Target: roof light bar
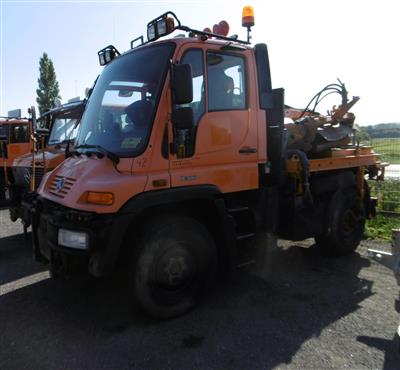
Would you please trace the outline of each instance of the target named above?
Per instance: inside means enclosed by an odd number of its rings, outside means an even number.
[[[140,36],[131,41],[130,45],[131,47],[131,49],[133,49],[136,42],[140,41],[140,42],[139,46],[140,45],[144,44],[144,40],[143,36]]]
[[[102,66],[106,65],[111,62],[114,58],[120,55],[119,51],[112,45],[109,45],[107,46],[98,52],[99,60],[100,65]]]
[[[143,43],[143,37],[141,36],[131,41],[131,48],[135,47],[135,42],[140,40],[140,46],[156,40],[161,37],[169,34],[176,30],[180,30],[189,33],[189,37],[198,37],[204,41],[210,38],[229,41],[233,41],[237,43],[246,45],[250,43],[251,38],[250,33],[251,25],[254,25],[254,11],[252,7],[245,7],[242,16],[242,24],[247,26],[248,34],[247,41],[238,39],[238,35],[232,35],[228,37],[229,29],[229,25],[225,20],[214,26],[213,33],[210,28],[206,28],[202,31],[190,28],[181,24],[175,13],[169,11],[150,21],[147,25],[147,41]],[[105,63],[105,60],[101,60],[100,64]]]
[[[175,29],[180,27],[180,22],[176,16],[173,12],[167,12],[153,20],[148,23],[147,28],[147,35],[148,41],[154,41],[161,37],[169,34],[175,30]],[[175,21],[177,22],[177,26],[175,26]]]

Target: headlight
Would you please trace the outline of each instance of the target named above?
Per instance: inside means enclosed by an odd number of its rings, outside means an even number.
[[[79,232],[63,229],[59,229],[58,232],[58,244],[67,247],[84,250],[88,249],[89,242],[88,241],[88,234],[84,232]]]

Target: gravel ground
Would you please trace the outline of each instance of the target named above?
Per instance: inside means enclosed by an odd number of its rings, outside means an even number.
[[[220,277],[203,304],[192,312],[178,319],[158,322],[148,319],[130,305],[124,281],[120,276],[107,280],[84,279],[65,281],[51,281],[46,270],[32,260],[28,233],[25,239],[19,224],[11,224],[5,211],[0,211],[0,369],[154,369],[270,369],[274,368],[305,369],[345,368],[358,369],[400,369],[400,357],[396,353],[393,339],[399,318],[392,305],[399,290],[391,271],[369,259],[366,252],[371,243],[363,242],[357,253],[343,258],[329,259],[313,254],[302,248],[294,247],[294,243],[285,243],[271,254],[268,272],[263,280],[247,271],[240,271],[227,277]],[[374,247],[389,248],[389,244],[375,243]]]

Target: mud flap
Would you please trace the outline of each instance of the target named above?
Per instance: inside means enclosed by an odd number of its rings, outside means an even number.
[[[274,260],[274,256],[278,250],[277,241],[277,237],[275,234],[268,232],[261,232],[257,234],[256,240],[255,259],[255,264],[251,271],[251,273],[262,279],[267,280],[271,273],[272,269],[272,265]]]

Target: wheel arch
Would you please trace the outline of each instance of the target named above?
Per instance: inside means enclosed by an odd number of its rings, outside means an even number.
[[[204,225],[214,240],[217,250],[219,263],[224,269],[229,267],[233,264],[235,245],[234,231],[235,229],[233,221],[226,211],[225,202],[220,191],[216,186],[210,185],[203,185],[199,186],[182,187],[171,189],[154,191],[143,193],[128,200],[125,205],[121,208],[120,212],[124,214],[132,214],[132,220],[125,232],[125,240],[133,235],[138,241],[149,223],[153,223],[158,217],[164,217],[168,214],[178,214],[193,218],[200,223]]]

